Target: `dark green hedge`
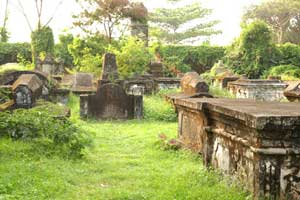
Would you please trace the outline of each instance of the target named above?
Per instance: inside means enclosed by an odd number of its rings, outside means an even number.
[[[0,65],[7,63],[13,63],[18,61],[18,55],[27,61],[31,61],[31,48],[30,43],[1,43],[0,41]]]
[[[216,62],[224,57],[225,53],[225,47],[215,46],[204,45],[198,46],[182,46],[168,45],[166,46],[159,46],[156,50],[160,55],[162,57],[163,61],[168,68],[175,68],[182,72],[186,72],[192,70],[197,72],[201,74],[202,73],[212,68],[212,67]]]

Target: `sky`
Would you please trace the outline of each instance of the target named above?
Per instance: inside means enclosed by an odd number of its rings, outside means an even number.
[[[213,14],[209,17],[212,19],[220,20],[220,24],[215,27],[223,32],[223,33],[219,35],[211,37],[211,44],[220,45],[227,45],[231,43],[235,37],[239,36],[240,32],[240,24],[243,13],[245,7],[254,4],[260,3],[263,0],[199,0],[204,7],[213,9]],[[9,14],[8,29],[10,33],[10,42],[19,42],[30,41],[30,29],[26,21],[18,8],[17,0],[10,0],[9,9]],[[54,31],[55,37],[57,42],[57,36],[64,31],[71,30],[73,20],[72,15],[80,12],[80,8],[74,0],[64,0],[63,4],[59,8],[50,24],[51,27]],[[30,20],[32,28],[34,28],[36,23],[36,14],[34,4],[34,0],[19,0],[21,1]],[[57,5],[60,0],[45,0],[43,21],[46,22],[54,12]],[[166,5],[162,0],[147,0],[145,4],[149,10],[153,9],[157,7],[165,7]],[[1,25],[3,18],[3,12],[5,4],[5,0],[0,0],[0,19]],[[185,0],[188,2],[193,0]]]

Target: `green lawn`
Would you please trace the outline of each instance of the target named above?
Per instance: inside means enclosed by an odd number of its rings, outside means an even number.
[[[60,157],[47,157],[29,149],[31,144],[20,141],[13,141],[9,139],[0,138],[0,200],[5,199],[73,199],[128,200],[194,200],[198,199],[207,200],[246,200],[248,195],[239,188],[232,186],[227,186],[228,182],[224,181],[222,177],[215,172],[209,172],[203,167],[201,157],[185,150],[175,151],[162,149],[158,143],[158,134],[164,133],[170,138],[176,138],[177,123],[146,120],[142,121],[108,122],[83,121],[76,119],[77,123],[86,131],[90,132],[94,139],[94,147],[86,151],[83,159],[75,160],[66,160]]]

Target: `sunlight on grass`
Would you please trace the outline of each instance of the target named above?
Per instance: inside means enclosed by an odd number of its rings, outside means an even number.
[[[171,138],[177,138],[177,122],[154,121],[142,120],[97,122],[93,120],[83,121],[78,118],[78,97],[72,96],[69,104],[73,109],[74,118],[80,127],[94,135],[94,148],[86,150],[84,159],[78,160],[66,160],[59,157],[46,157],[29,151],[31,144],[2,138],[0,142],[0,199],[89,199],[112,200],[167,200],[171,199],[186,200],[222,200],[226,199],[235,200],[243,200],[247,198],[247,194],[238,187],[232,185],[228,186],[228,182],[224,181],[223,177],[212,171],[208,172],[202,164],[202,160],[198,155],[186,150],[175,151],[162,149],[157,143],[159,134],[164,134]]]

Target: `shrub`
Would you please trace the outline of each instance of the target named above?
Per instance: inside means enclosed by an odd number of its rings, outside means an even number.
[[[279,45],[277,47],[280,54],[277,60],[278,60],[277,65],[291,65],[300,66],[300,46],[298,45],[293,44],[289,43],[285,43],[287,44]]]
[[[147,120],[164,121],[171,122],[175,122],[177,119],[177,115],[175,112],[175,110],[170,103],[166,102],[163,98],[163,95],[155,94],[157,95],[148,96],[144,96],[144,118]],[[166,92],[162,92],[165,94],[166,94]]]
[[[74,65],[73,60],[73,58],[68,49],[68,46],[72,44],[74,38],[72,34],[68,34],[64,35],[59,35],[59,43],[55,45],[55,57],[58,59],[62,60],[65,65],[69,67],[73,66]]]
[[[161,45],[156,48],[157,54],[158,52],[167,68],[170,72],[173,68],[182,72],[187,72],[192,70],[197,72],[200,74],[210,69],[216,62],[224,57],[225,53],[225,48],[217,46],[202,45],[200,46],[183,46],[169,45],[163,46]]]
[[[240,36],[227,50],[227,63],[231,66],[233,71],[239,74],[246,74],[250,78],[258,78],[262,75],[264,71],[268,69],[276,63],[276,59],[279,53],[275,46],[272,42],[272,34],[269,28],[265,23],[260,21],[256,21],[249,25],[244,27],[242,32]]]
[[[0,113],[0,136],[5,137],[10,137],[17,140],[21,140],[33,143],[32,147],[34,151],[43,154],[49,155],[56,154],[68,157],[78,157],[82,156],[82,150],[91,143],[91,142],[87,135],[70,121],[67,119],[61,119],[53,117],[50,113],[44,111],[32,109],[28,110],[19,109],[14,111],[13,113],[3,112]]]
[[[265,73],[265,77],[270,76],[282,76],[280,77],[284,80],[296,80],[300,78],[300,67],[292,65],[282,65],[278,66],[275,66],[270,69],[270,70]]]
[[[109,44],[105,38],[106,37],[100,36],[93,36],[95,37],[78,38],[74,38],[72,44],[68,44],[68,50],[71,55],[73,59],[73,62],[78,70],[80,71],[89,72],[97,74],[101,71],[102,63],[102,57],[106,50]]]
[[[153,56],[150,53],[148,48],[146,47],[144,42],[135,37],[130,37],[121,41],[120,46],[120,48],[116,49],[113,50],[116,55],[117,62],[120,75],[124,78],[131,77],[135,74],[142,74],[148,70],[148,66]]]
[[[0,42],[0,65],[8,63],[14,63],[18,62],[18,58],[22,58],[27,61],[30,62],[31,62],[31,48],[29,43],[4,43]]]

